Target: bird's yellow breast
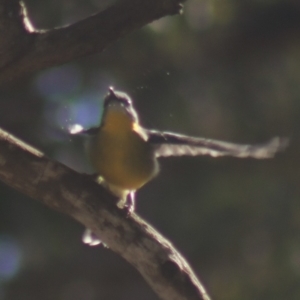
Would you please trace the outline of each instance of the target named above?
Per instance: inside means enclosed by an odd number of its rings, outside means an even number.
[[[95,144],[91,148],[90,155],[91,161],[97,172],[110,184],[122,189],[131,190],[135,190],[139,188],[152,178],[158,172],[158,165],[154,156],[154,152],[152,148],[140,134],[136,130],[136,125],[127,115],[120,111],[111,111],[106,114],[101,127],[97,135],[92,142]]]

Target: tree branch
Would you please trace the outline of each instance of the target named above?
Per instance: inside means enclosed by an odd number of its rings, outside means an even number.
[[[0,179],[8,185],[54,209],[71,216],[89,228],[100,237],[102,241],[136,268],[161,299],[175,300],[194,299],[209,300],[209,297],[186,261],[177,251],[172,244],[136,214],[127,217],[126,212],[116,206],[118,199],[92,180],[90,176],[77,173],[64,165],[49,159],[42,153],[19,140],[8,133],[0,129]]]
[[[184,0],[120,0],[116,3],[105,10],[74,24],[65,27],[43,31],[34,30],[31,26],[26,14],[25,7],[15,0],[2,0],[0,3],[0,42],[5,40],[4,47],[6,51],[0,50],[0,83],[6,82],[33,72],[49,67],[62,64],[84,56],[103,51],[108,46],[115,41],[127,34],[155,20],[167,15],[172,15],[180,13]],[[15,30],[6,32],[6,28],[14,28]]]

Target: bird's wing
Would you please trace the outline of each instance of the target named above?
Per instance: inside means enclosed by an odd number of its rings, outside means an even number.
[[[231,156],[243,158],[250,157],[259,159],[272,158],[277,152],[282,151],[288,146],[288,139],[276,137],[272,139],[267,143],[252,145],[237,144],[221,141],[196,137],[192,137],[168,132],[162,132],[150,130],[147,130],[148,140],[155,148],[155,153],[157,157],[164,156],[177,156],[188,155],[192,156],[199,155],[209,155],[214,157],[223,156]]]
[[[69,133],[73,135],[86,135],[91,136],[96,135],[99,130],[99,127],[93,127],[88,129],[84,129],[81,125],[77,124],[76,124],[69,126]]]

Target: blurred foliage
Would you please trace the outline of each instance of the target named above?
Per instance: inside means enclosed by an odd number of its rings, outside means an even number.
[[[134,99],[144,126],[231,141],[258,143],[276,135],[292,137],[291,147],[273,160],[259,161],[228,158],[171,158],[162,160],[161,174],[138,192],[137,211],[172,241],[186,256],[214,299],[233,300],[300,299],[300,168],[298,155],[300,147],[299,135],[300,119],[300,3],[295,0],[187,0],[183,15],[164,18],[120,40],[104,52],[66,65],[48,69],[14,83],[0,91],[0,126],[42,150],[48,155],[79,171],[89,171],[83,152],[82,141],[68,136],[67,127],[77,122],[88,127],[98,124],[102,109],[102,99],[110,85],[129,93]],[[69,218],[52,211],[0,183],[0,299],[91,300],[98,299],[158,299],[135,270],[111,251],[103,248],[90,248],[81,243],[82,226]],[[77,21],[109,6],[114,1],[80,0],[27,0],[26,4],[33,23],[37,28],[53,28]]]

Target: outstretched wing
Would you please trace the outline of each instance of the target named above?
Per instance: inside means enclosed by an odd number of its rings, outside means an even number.
[[[188,155],[192,156],[199,155],[209,155],[214,157],[223,156],[231,156],[243,158],[250,157],[258,159],[272,158],[277,152],[282,151],[288,146],[288,139],[275,137],[266,143],[253,145],[246,145],[208,139],[188,136],[166,132],[147,130],[148,140],[155,148],[155,153],[157,157],[164,156],[177,156]]]
[[[75,135],[86,135],[91,136],[96,135],[99,130],[99,127],[93,127],[88,129],[84,129],[80,124],[74,124],[70,126],[69,127],[68,129],[70,134]]]

